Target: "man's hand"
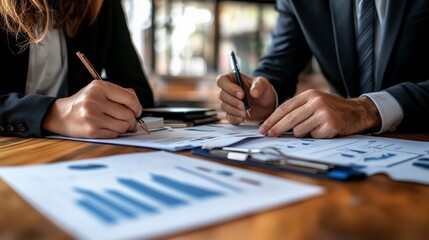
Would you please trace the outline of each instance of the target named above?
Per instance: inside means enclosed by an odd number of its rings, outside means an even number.
[[[130,132],[135,132],[137,124],[135,117],[140,116],[142,108],[136,95],[133,91],[121,87],[107,81],[95,80],[72,96],[65,98],[57,99],[47,114],[43,124],[43,128],[50,132],[67,136],[85,138],[111,138],[118,137],[121,133]]]
[[[243,89],[238,85],[233,72],[228,74],[220,75],[217,79],[217,86],[221,88],[221,91],[219,95],[221,102],[221,110],[226,111],[226,119],[232,124],[237,124],[241,123],[247,119],[252,120],[262,120],[266,118],[274,111],[276,98],[275,93],[271,85],[267,79],[262,77],[252,78],[244,74],[241,74],[247,97],[251,110],[251,116],[249,119],[248,117],[243,103],[244,93]]]
[[[260,133],[270,136],[278,136],[285,132],[292,130],[295,137],[303,137],[309,135],[315,138],[330,138],[375,130],[381,129],[381,118],[376,107],[372,101],[366,97],[362,97],[355,99],[346,99],[327,93],[316,90],[309,90],[287,101],[278,107],[274,112],[260,127]]]

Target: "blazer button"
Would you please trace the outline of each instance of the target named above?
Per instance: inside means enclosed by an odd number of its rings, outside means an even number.
[[[23,132],[27,131],[27,128],[25,124],[20,123],[20,124],[17,125],[17,127],[18,131]]]
[[[15,129],[12,125],[8,124],[6,127],[8,132],[13,132]]]

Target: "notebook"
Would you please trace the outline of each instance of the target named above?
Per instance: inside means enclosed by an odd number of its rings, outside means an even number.
[[[143,119],[148,127],[150,131],[154,131],[164,129],[165,127],[164,123],[164,119],[163,118],[155,117],[144,117]]]
[[[175,107],[163,107],[159,108],[146,108],[144,111],[144,115],[154,117],[160,117],[164,118],[164,122],[165,126],[172,127],[190,127],[210,123],[216,122],[219,120],[217,116],[217,112],[215,109],[207,108],[197,108]]]
[[[162,107],[158,108],[145,108],[144,111],[144,116],[157,117],[161,117],[165,119],[170,119],[183,120],[187,121],[188,120],[203,119],[201,118],[213,117],[217,115],[217,111],[215,109],[207,108],[196,108],[176,107]]]

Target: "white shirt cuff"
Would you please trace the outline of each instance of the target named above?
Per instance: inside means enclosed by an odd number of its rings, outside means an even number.
[[[374,134],[380,134],[382,133],[394,131],[401,122],[403,118],[403,111],[399,103],[392,95],[385,91],[376,92],[364,94],[361,96],[366,96],[372,100],[376,106],[381,117],[382,125],[380,131]]]

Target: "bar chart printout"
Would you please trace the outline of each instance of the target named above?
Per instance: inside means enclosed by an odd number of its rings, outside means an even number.
[[[51,219],[56,224],[76,238],[93,239],[150,238],[167,236],[176,232],[196,228],[236,217],[308,198],[322,193],[323,189],[319,187],[295,182],[283,179],[166,152],[152,152],[121,155],[88,160],[64,162],[46,165],[6,168],[0,169],[0,173],[3,179],[37,209]]]

